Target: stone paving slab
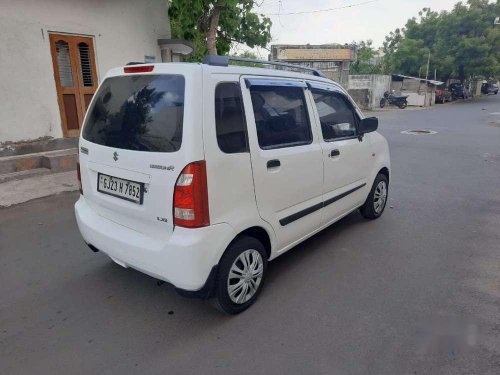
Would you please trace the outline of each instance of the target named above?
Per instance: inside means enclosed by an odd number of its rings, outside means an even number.
[[[78,190],[78,182],[75,170],[69,172],[57,173],[15,181],[11,181],[0,184],[0,208],[9,206],[67,191],[73,191]]]

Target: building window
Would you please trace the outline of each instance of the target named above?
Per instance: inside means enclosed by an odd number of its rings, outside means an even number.
[[[78,44],[79,55],[80,63],[81,74],[83,86],[94,86],[93,81],[91,64],[90,55],[89,45],[83,42]]]
[[[60,40],[55,43],[57,58],[57,63],[60,83],[62,87],[74,87],[71,61],[70,55],[69,44],[64,41]]]

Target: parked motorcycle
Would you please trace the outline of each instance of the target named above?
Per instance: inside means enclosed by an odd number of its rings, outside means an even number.
[[[380,100],[380,108],[384,108],[386,104],[393,105],[395,105],[402,109],[406,108],[408,104],[407,101],[408,96],[398,96],[394,95],[394,91],[391,92],[387,91],[384,93],[384,97]]]

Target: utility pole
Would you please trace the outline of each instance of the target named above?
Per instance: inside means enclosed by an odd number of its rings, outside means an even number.
[[[427,65],[426,76],[426,80],[428,80],[429,69],[430,65],[430,52],[429,50],[428,59]]]
[[[426,74],[425,92],[425,96],[424,99],[425,101],[424,108],[426,103],[427,105],[427,101],[428,83],[428,78],[430,63],[430,52],[429,50],[428,58]]]

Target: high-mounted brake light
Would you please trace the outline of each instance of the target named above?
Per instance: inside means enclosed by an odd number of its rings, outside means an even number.
[[[83,190],[82,186],[81,177],[80,164],[81,163],[77,162],[77,176],[79,187],[80,194],[83,195]]]
[[[188,164],[182,171],[178,178],[175,186],[173,208],[174,225],[185,227],[194,228],[206,226],[210,224],[209,216],[208,195],[206,167],[206,162],[203,160]]]
[[[154,67],[154,65],[140,65],[136,66],[128,66],[124,67],[124,72],[127,73],[138,73],[149,72],[153,71]]]

